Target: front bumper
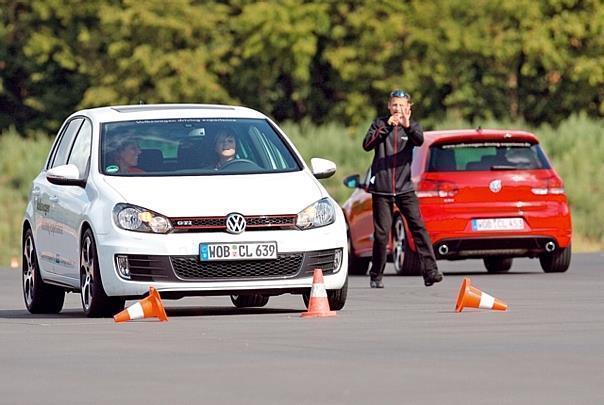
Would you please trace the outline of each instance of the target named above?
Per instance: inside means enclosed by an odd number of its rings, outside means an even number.
[[[345,228],[337,222],[330,226],[306,231],[292,230],[247,232],[237,235],[222,233],[176,233],[164,235],[137,233],[119,230],[110,235],[98,235],[97,246],[101,275],[105,292],[110,296],[136,297],[145,294],[151,286],[162,292],[162,296],[177,298],[190,295],[226,295],[245,292],[265,293],[273,295],[285,293],[299,293],[311,287],[313,270],[319,268],[323,269],[325,289],[339,289],[344,285],[347,275],[347,248]],[[278,245],[278,259],[272,260],[231,261],[201,262],[199,258],[199,244],[215,242],[229,243],[275,241]],[[128,257],[132,278],[126,279],[117,272],[116,255]],[[334,258],[338,250],[342,252],[339,269],[334,269]]]

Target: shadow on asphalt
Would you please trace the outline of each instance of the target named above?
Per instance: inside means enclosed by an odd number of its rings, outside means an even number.
[[[460,277],[467,276],[484,276],[506,275],[514,276],[512,275],[544,274],[543,272],[535,271],[512,271],[501,273],[491,273],[484,271],[470,271],[466,272],[462,271],[445,271],[442,273],[446,276],[453,276],[451,277],[460,276]],[[389,273],[386,273],[382,276],[387,277],[402,277],[406,278],[421,277],[418,275],[401,275]],[[354,278],[369,278],[368,272],[366,275],[357,275],[349,274],[349,277]]]
[[[298,314],[305,311],[301,309],[267,308],[242,308],[242,309],[231,307],[185,307],[177,308],[171,307],[173,308],[166,308],[166,312],[168,316],[182,317],[193,316],[218,316],[241,315],[275,314],[285,314],[289,313],[294,314]]]
[[[58,314],[33,314],[29,313],[26,309],[15,309],[13,310],[0,310],[0,319],[28,319],[35,320],[46,319],[77,318],[84,318],[84,313],[80,310],[65,310]]]
[[[299,314],[305,311],[301,309],[273,308],[244,308],[240,309],[232,307],[201,307],[177,307],[165,308],[166,312],[169,317],[215,316],[234,316],[249,315],[272,314]],[[84,314],[81,310],[65,310],[58,314],[30,314],[26,309],[16,309],[12,310],[0,310],[0,319],[28,319],[32,320],[55,319],[65,319],[86,318]]]

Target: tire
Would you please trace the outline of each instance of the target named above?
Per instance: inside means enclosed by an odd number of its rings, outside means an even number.
[[[484,265],[489,273],[503,273],[509,271],[513,263],[513,258],[505,257],[494,256],[492,257],[487,257],[483,258]]]
[[[111,317],[124,309],[125,299],[120,297],[111,297],[107,296],[103,287],[98,260],[96,246],[93,234],[91,230],[87,229],[84,233],[82,238],[80,252],[80,283],[81,301],[84,312],[87,317]]]
[[[403,268],[404,261],[405,255],[405,231],[403,219],[400,215],[397,215],[394,224],[392,232],[393,234],[393,244],[392,259],[395,271],[399,275],[405,274]]]
[[[347,278],[342,288],[337,290],[327,290],[328,302],[331,310],[337,311],[342,309],[345,305],[347,298],[348,284],[348,280]],[[305,307],[308,309],[310,298],[310,290],[302,294],[303,299]]]
[[[334,311],[338,311],[342,309],[345,305],[347,297],[348,285],[348,280],[347,278],[344,284],[341,289],[335,290],[327,290],[328,300],[329,301],[330,309]]]
[[[557,273],[566,272],[570,266],[571,258],[571,247],[570,244],[567,248],[563,248],[556,251],[552,253],[546,253],[539,257],[540,264],[544,272],[549,273]]]
[[[234,306],[238,308],[257,307],[263,307],[267,304],[269,300],[269,296],[258,294],[247,294],[245,295],[231,295],[231,300]]]
[[[411,250],[411,249],[408,243],[405,243],[405,249],[402,270],[401,275],[410,276],[417,276],[422,274],[421,267],[421,261],[418,253]]]
[[[350,235],[349,231],[347,236],[348,240],[348,274],[355,275],[366,275],[368,270],[371,259],[363,257],[356,256],[354,253]]]
[[[27,228],[23,242],[22,273],[22,284],[24,301],[28,311],[33,314],[56,314],[61,312],[64,302],[65,292],[62,288],[46,284],[41,278],[35,245],[32,231]]]

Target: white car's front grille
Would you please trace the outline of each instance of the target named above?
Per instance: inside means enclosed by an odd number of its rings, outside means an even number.
[[[181,217],[169,218],[172,224],[175,232],[226,232],[226,216],[219,216],[217,217]],[[246,223],[246,231],[277,230],[295,229],[297,215],[293,214],[287,215],[266,215],[244,216]]]
[[[326,274],[334,273],[334,261],[337,249],[330,249],[318,251],[285,253],[279,254],[277,259],[273,260],[219,261],[201,261],[198,256],[127,255],[131,280],[136,281],[211,281],[271,279],[304,277],[311,276],[315,268],[319,268]]]

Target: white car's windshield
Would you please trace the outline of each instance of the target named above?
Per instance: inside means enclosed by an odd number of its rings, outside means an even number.
[[[205,118],[193,119],[189,118],[127,121],[106,123],[101,126],[100,169],[105,175],[146,176],[168,176],[263,173],[288,172],[301,170],[301,165],[281,137],[265,119],[215,119]]]

